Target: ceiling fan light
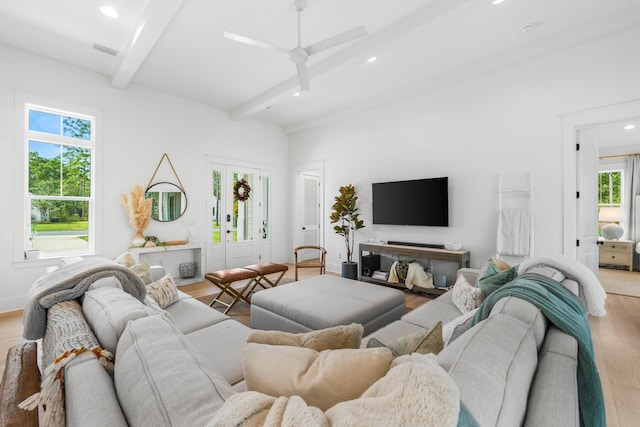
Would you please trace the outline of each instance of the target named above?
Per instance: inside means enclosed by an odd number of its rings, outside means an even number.
[[[377,57],[375,56],[373,56],[368,59],[367,60],[368,63],[372,63],[376,61],[377,59]]]
[[[99,9],[102,14],[110,18],[117,18],[120,16],[119,13],[114,7],[110,6],[101,6]]]

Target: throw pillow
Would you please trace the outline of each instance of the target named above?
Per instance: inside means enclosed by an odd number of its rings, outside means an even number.
[[[503,261],[499,259],[495,259],[491,258],[493,259],[489,259],[487,263],[483,265],[478,274],[478,281],[485,279],[485,278],[493,276],[497,274],[510,268],[510,265]]]
[[[310,405],[326,410],[339,402],[356,399],[374,383],[385,375],[389,369],[393,358],[391,351],[386,348],[350,349],[327,350],[320,352],[306,348],[278,345],[274,346],[265,344],[249,343],[244,347],[243,358],[246,387],[248,391],[257,391],[274,397],[299,395]]]
[[[144,283],[146,285],[152,282],[152,276],[150,267],[147,261],[143,257],[138,263],[130,267],[142,280]]]
[[[484,298],[483,291],[479,288],[469,284],[464,275],[460,275],[457,280],[452,290],[451,300],[461,313],[466,313],[480,306]]]
[[[517,267],[515,266],[503,271],[501,271],[491,276],[487,276],[483,278],[478,280],[478,287],[484,291],[485,295],[489,295],[507,283],[511,282],[513,280],[517,277]]]
[[[147,293],[149,295],[157,302],[160,307],[164,309],[174,303],[178,300],[178,291],[174,281],[170,274],[167,274],[159,280],[146,285]]]
[[[437,355],[444,347],[442,322],[438,321],[429,331],[419,332],[398,338],[386,344],[383,343],[375,338],[371,338],[367,344],[367,348],[380,347],[385,347],[389,348],[395,357],[416,353],[425,354],[432,353]]]
[[[442,333],[444,343],[447,345],[452,342],[455,338],[468,329],[470,325],[470,321],[476,313],[478,309],[476,308],[452,320],[443,326]]]
[[[253,343],[275,345],[283,345],[307,348],[317,351],[348,348],[356,349],[360,348],[363,332],[363,326],[359,324],[354,323],[350,325],[342,325],[321,330],[304,333],[290,333],[278,331],[269,331],[255,330],[250,333],[247,339],[247,343]]]
[[[135,263],[133,255],[129,252],[124,252],[116,258],[115,257],[114,261],[128,268],[132,267]]]

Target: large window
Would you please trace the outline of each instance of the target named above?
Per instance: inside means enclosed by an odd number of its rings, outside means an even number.
[[[54,102],[43,104],[27,102],[17,103],[16,113],[21,112],[24,120],[20,153],[24,153],[24,208],[22,215],[24,227],[22,239],[24,251],[37,250],[42,258],[95,253],[95,172],[96,116],[84,112],[59,109]]]

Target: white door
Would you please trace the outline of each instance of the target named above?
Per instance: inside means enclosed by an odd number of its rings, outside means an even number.
[[[269,175],[267,171],[263,180],[260,170],[241,166],[209,162],[207,170],[208,181],[207,190],[207,203],[208,207],[206,264],[207,272],[255,264],[263,260],[267,262],[271,260],[270,229],[268,225],[269,215]]]
[[[319,246],[320,221],[319,178],[312,176],[303,176],[303,223],[301,229],[302,239],[303,245]],[[305,260],[305,256],[317,256],[317,252],[312,254],[306,251],[300,254],[302,260]]]
[[[579,149],[577,153],[577,237],[577,260],[584,264],[597,274],[599,265],[598,232],[597,185],[597,165],[598,147],[595,141],[578,132]]]
[[[224,217],[225,229],[225,236],[226,268],[240,267],[258,263],[260,257],[259,238],[260,218],[259,203],[255,200],[261,195],[260,182],[260,175],[258,170],[231,166],[227,168],[226,182],[232,186],[227,189]]]

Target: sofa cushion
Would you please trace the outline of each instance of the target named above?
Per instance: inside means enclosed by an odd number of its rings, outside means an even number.
[[[245,376],[247,390],[260,392],[272,396],[300,396],[310,405],[326,410],[340,402],[357,398],[388,371],[393,358],[391,350],[384,348],[327,350],[320,352],[305,348],[297,347],[248,343],[243,351]]]
[[[174,303],[178,300],[178,290],[172,277],[170,274],[166,274],[165,276],[158,280],[150,283],[146,285],[147,290],[147,294],[151,296],[158,304],[161,308],[165,308]]]
[[[185,334],[210,326],[228,319],[230,319],[230,317],[211,308],[196,299],[189,297],[185,298],[181,297],[178,301],[164,309],[167,312],[172,315],[172,320],[178,329]]]
[[[366,348],[370,339],[375,338],[382,342],[389,342],[397,338],[397,337],[407,335],[424,332],[425,328],[403,320],[399,320],[391,323],[363,338],[361,348]]]
[[[525,323],[531,325],[536,344],[539,351],[545,338],[548,322],[546,318],[539,309],[532,304],[519,298],[512,296],[508,296],[502,298],[496,303],[491,311],[490,316],[500,314],[507,315],[520,320]]]
[[[449,291],[434,300],[430,301],[402,316],[402,320],[416,325],[426,329],[429,329],[434,326],[437,321],[442,321],[444,324],[456,318],[462,314],[458,308],[451,302],[452,292]]]
[[[186,337],[194,347],[218,368],[221,374],[233,386],[244,379],[244,375],[242,359],[242,351],[248,336],[251,331],[248,327],[230,318],[187,334]]]
[[[81,354],[66,366],[64,378],[65,386],[65,411],[67,427],[81,427],[85,426],[100,427],[107,427],[128,426],[117,398],[113,380],[111,376],[100,363],[95,355],[91,352],[86,352]]]
[[[391,341],[384,342],[380,341],[376,338],[371,338],[367,344],[367,348],[385,347],[390,349],[395,357],[416,353],[422,354],[426,354],[430,353],[437,354],[443,349],[444,345],[442,330],[442,322],[438,322],[429,330],[423,330],[419,332],[407,335],[402,335]]]
[[[475,309],[480,306],[484,298],[484,295],[481,289],[467,282],[465,276],[461,275],[457,279],[451,292],[451,300],[458,310],[463,314]]]
[[[538,366],[529,396],[525,426],[544,426],[549,425],[580,426],[577,377],[577,359],[578,347],[576,339],[552,325],[547,332],[545,342],[540,352]]]
[[[82,306],[83,312],[96,337],[103,348],[115,354],[116,348],[122,332],[125,328],[128,321],[155,314],[154,311],[129,294],[120,289],[109,286],[102,286],[85,293]]]
[[[190,425],[206,425],[213,415],[234,392],[229,384],[209,361],[199,353],[173,324],[162,316],[156,315],[138,319],[128,323],[118,344],[118,357],[115,364],[114,375],[116,391],[129,425],[175,426]]]
[[[272,345],[284,345],[308,348],[318,351],[347,348],[359,348],[361,344],[364,327],[362,325],[353,323],[349,325],[341,325],[316,331],[304,333],[293,333],[277,331],[268,331],[256,330],[252,331],[247,339],[247,342]]]
[[[481,426],[508,426],[521,425],[525,417],[530,386],[537,367],[538,355],[533,330],[533,326],[507,315],[497,314],[477,324],[446,347],[437,356],[439,364],[445,369],[458,385],[461,399]]]

